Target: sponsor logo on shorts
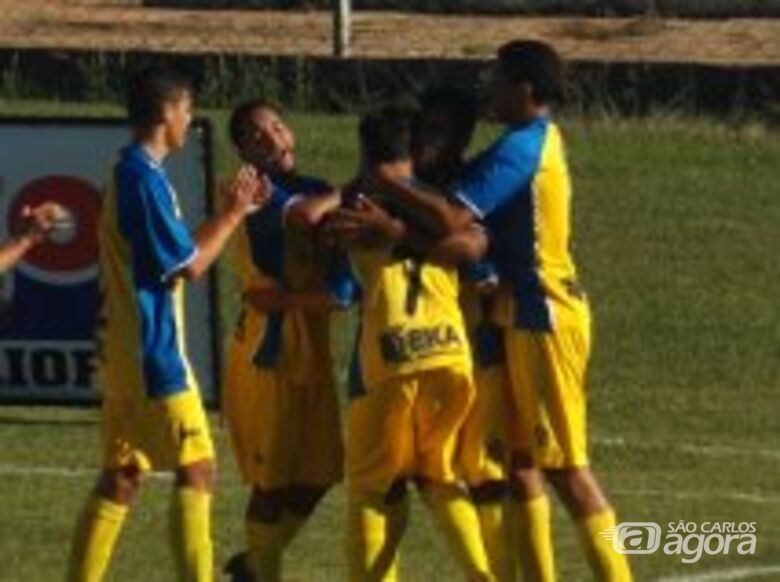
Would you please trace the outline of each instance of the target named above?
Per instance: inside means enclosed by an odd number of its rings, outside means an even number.
[[[403,363],[432,357],[446,353],[463,345],[463,341],[454,327],[449,325],[434,326],[408,329],[395,328],[387,331],[380,336],[380,347],[383,359],[389,363]]]
[[[669,556],[680,556],[682,563],[689,564],[696,563],[705,555],[755,555],[757,543],[756,530],[756,522],[706,522],[700,523],[680,521],[668,523],[665,535],[660,524],[653,522],[624,522],[599,533],[603,538],[612,541],[613,549],[619,554],[647,555],[660,551]]]

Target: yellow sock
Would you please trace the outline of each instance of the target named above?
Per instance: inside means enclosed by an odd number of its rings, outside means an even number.
[[[606,582],[631,582],[632,577],[626,556],[615,551],[610,540],[605,539],[599,534],[605,530],[614,530],[616,523],[614,511],[609,508],[586,517],[578,523],[581,535],[591,567],[598,580]]]
[[[350,491],[348,503],[348,525],[347,548],[351,582],[391,582],[398,579],[398,547],[406,527],[408,516],[408,498],[393,504],[385,504],[383,496]]]
[[[551,524],[550,505],[548,497],[544,494],[524,500],[512,501],[513,527],[515,542],[519,547],[519,565],[523,575],[523,579],[541,582],[551,582],[555,580],[554,560],[551,533]]]
[[[514,569],[513,552],[509,550],[508,538],[509,531],[506,521],[507,505],[502,499],[488,502],[479,503],[475,505],[479,522],[482,539],[490,568],[494,578],[500,582],[510,581],[514,579]]]
[[[93,495],[89,500],[82,513],[76,529],[70,558],[68,580],[72,582],[89,582],[102,580],[114,547],[128,511],[128,507]]]
[[[173,495],[170,508],[171,542],[178,567],[179,579],[189,582],[213,582],[213,555],[210,526],[211,493],[188,487],[177,487]]]
[[[492,580],[486,554],[480,534],[480,526],[476,511],[467,493],[455,485],[449,485],[426,483],[421,490],[424,500],[433,513],[439,527],[443,530],[449,546],[468,574],[470,580]]]

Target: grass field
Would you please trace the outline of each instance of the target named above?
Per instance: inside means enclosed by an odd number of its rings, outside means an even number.
[[[638,578],[780,580],[780,320],[777,299],[780,295],[780,137],[759,126],[733,128],[710,121],[657,118],[642,120],[564,120],[575,183],[575,252],[596,313],[596,346],[590,374],[590,413],[594,463],[624,521],[680,522],[757,522],[756,556],[703,556],[696,564],[681,564],[680,557],[658,554],[634,557],[633,566]],[[94,474],[99,455],[96,412],[83,410],[0,408],[0,580],[42,581],[61,579],[70,530]],[[110,579],[153,582],[170,579],[165,538],[168,483],[154,478],[146,489],[121,540]],[[288,555],[289,580],[345,580],[342,545],[344,500],[341,488],[333,491]],[[348,177],[355,161],[354,119],[299,114],[290,118],[299,138],[299,158],[303,168],[337,182]],[[214,519],[217,557],[220,562],[242,547],[241,515],[244,497],[223,431],[215,417],[214,426],[221,455],[221,472]],[[413,581],[458,579],[458,574],[420,506],[403,546],[403,579]],[[589,580],[573,527],[558,508],[554,530],[560,581]],[[0,103],[0,114],[19,113],[115,114],[111,107]],[[225,176],[235,163],[219,136],[217,152],[218,173]],[[224,114],[214,113],[218,127],[224,126]],[[481,143],[489,137],[489,128],[478,137]]]

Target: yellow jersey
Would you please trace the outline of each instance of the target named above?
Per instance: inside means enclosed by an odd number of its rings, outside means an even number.
[[[458,276],[456,268],[447,268],[396,254],[393,247],[389,245],[379,248],[353,250],[350,255],[353,272],[362,289],[358,346],[358,373],[365,388],[371,389],[393,378],[439,368],[461,368],[466,374],[471,372],[471,356],[458,300]]]

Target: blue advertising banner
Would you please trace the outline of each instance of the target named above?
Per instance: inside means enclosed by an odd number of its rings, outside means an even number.
[[[90,403],[98,401],[99,393],[91,386],[94,352],[94,328],[98,305],[98,249],[96,229],[104,189],[118,151],[129,139],[128,129],[121,120],[89,119],[26,119],[0,118],[0,240],[9,236],[20,221],[23,208],[52,200],[63,206],[72,217],[76,228],[56,232],[32,251],[0,281],[0,403]],[[166,168],[178,192],[183,217],[194,229],[210,212],[211,161],[209,125],[205,122],[196,122],[186,148],[171,156]],[[218,355],[215,278],[204,284],[190,285],[186,295],[188,353],[207,402],[217,401]]]

